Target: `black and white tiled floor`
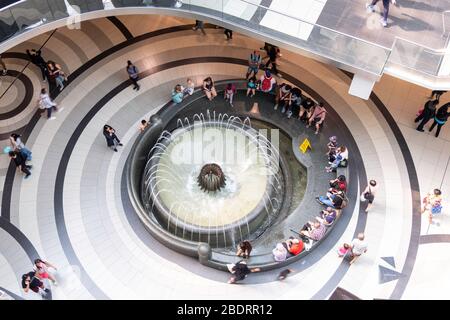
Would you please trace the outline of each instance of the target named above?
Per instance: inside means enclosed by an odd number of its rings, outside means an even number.
[[[31,260],[38,255],[57,265],[60,285],[53,288],[53,299],[179,299],[188,298],[209,299],[234,297],[238,294],[254,299],[290,298],[325,299],[338,285],[363,298],[414,298],[417,286],[423,290],[426,272],[422,265],[415,263],[446,244],[418,244],[422,233],[446,234],[450,231],[447,215],[440,217],[440,226],[433,225],[426,231],[414,205],[421,199],[418,193],[410,190],[418,183],[422,194],[443,181],[444,195],[449,193],[449,172],[442,169],[450,154],[450,132],[445,126],[439,139],[413,131],[413,115],[428,94],[424,89],[386,77],[374,89],[379,98],[364,101],[347,94],[350,78],[341,71],[285,51],[280,70],[300,81],[326,100],[340,115],[352,133],[360,151],[368,178],[376,178],[380,185],[375,206],[370,214],[361,213],[357,204],[348,226],[335,245],[350,241],[356,232],[364,230],[370,246],[368,253],[350,268],[340,262],[334,250],[323,253],[323,257],[282,284],[272,281],[274,273],[254,274],[245,286],[226,285],[228,274],[207,268],[192,259],[180,256],[153,240],[134,217],[130,217],[124,208],[121,193],[123,167],[131,145],[136,136],[139,121],[155,112],[170,100],[170,89],[190,76],[198,84],[208,74],[216,80],[241,78],[247,69],[244,65],[227,62],[226,58],[246,59],[251,50],[261,46],[260,42],[236,34],[231,42],[225,41],[221,30],[208,29],[205,37],[190,30],[191,21],[165,17],[141,17],[142,24],[136,24],[136,17],[119,17],[134,38],[129,40],[108,18],[84,22],[80,30],[58,29],[43,47],[43,55],[60,63],[72,77],[70,84],[55,99],[64,108],[52,122],[36,114],[37,91],[42,85],[39,70],[29,65],[24,72],[33,87],[33,97],[24,110],[10,119],[0,120],[0,136],[4,147],[9,133],[32,121],[23,131],[28,137],[27,144],[33,151],[33,176],[28,180],[23,180],[21,175],[8,168],[10,160],[4,155],[0,156],[0,179],[2,195],[0,235],[0,286],[27,299],[36,299],[35,294],[25,294],[20,290],[19,276],[31,267]],[[48,33],[10,50],[11,57],[5,59],[10,69],[20,71],[27,62],[16,53],[23,53],[25,49],[42,45],[48,37]],[[141,82],[141,90],[137,92],[126,86],[125,64],[128,59],[133,60],[142,72],[150,72]],[[380,257],[395,257],[396,270],[405,274],[400,280],[379,284],[379,265],[386,266]],[[116,154],[105,147],[101,129],[105,122],[115,127],[125,146]],[[25,96],[22,82],[17,82],[0,103],[0,114],[11,110],[13,101],[18,102]],[[431,150],[435,162],[425,170],[423,164],[429,162]],[[150,33],[161,28],[164,32]]]

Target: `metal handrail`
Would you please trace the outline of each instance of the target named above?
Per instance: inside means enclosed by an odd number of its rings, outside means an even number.
[[[445,19],[445,15],[449,13],[450,13],[450,10],[446,10],[442,12],[442,18],[443,28],[443,32],[442,36],[445,36],[446,30]]]
[[[27,1],[28,0],[22,0],[15,2],[9,5],[5,6],[1,8],[0,7],[0,12],[4,11],[11,8],[12,7],[20,3],[23,3]]]
[[[270,8],[259,4],[255,4],[246,0],[239,0],[245,3],[253,5],[264,9],[270,12],[273,12],[284,16],[293,19],[313,26],[317,26],[323,29],[325,29],[338,34],[354,39],[358,41],[364,42],[368,44],[382,48],[386,50],[390,50],[393,48],[389,48],[376,43],[371,42],[340,31],[315,23],[313,23],[309,22],[297,17],[294,17],[290,15]]]
[[[253,3],[246,0],[241,0],[242,2],[262,8],[270,12],[273,12],[295,20],[314,26],[317,26],[321,28],[326,29],[344,36],[349,37],[362,42],[368,43],[375,46],[388,50],[392,53],[398,41],[404,41],[412,44],[419,47],[429,50],[431,54],[444,55],[448,52],[447,48],[438,49],[432,48],[422,44],[397,36],[395,37],[391,49],[378,44],[370,42],[366,40],[344,33],[316,23],[309,22],[297,17],[294,17],[288,14],[274,10],[268,7]],[[444,77],[437,74],[431,74],[427,72],[418,70],[411,67],[405,66],[413,70],[414,70],[434,76],[440,78]],[[445,22],[444,18],[445,14],[450,13],[450,9],[443,12],[443,25],[445,31]],[[386,60],[385,66],[390,58],[390,53]]]
[[[377,47],[388,52],[386,59],[383,69],[389,61],[391,55],[398,41],[404,41],[412,44],[415,46],[429,50],[431,54],[443,55],[447,53],[447,48],[438,49],[432,48],[404,38],[396,36],[392,45],[390,48],[384,46],[376,43],[371,42],[367,40],[327,27],[319,24],[306,21],[303,19],[296,17],[290,15],[270,8],[261,4],[257,4],[247,0],[239,0],[245,3],[265,10],[269,12],[272,12],[283,16],[309,25],[314,27],[315,26],[322,29],[327,30],[335,34],[341,35],[347,38],[353,39],[359,42],[367,44],[373,47]],[[10,10],[16,6],[27,2],[27,0],[21,0],[10,5],[0,9],[0,12]],[[446,30],[445,25],[445,15],[450,13],[450,9],[442,12],[444,34]],[[438,74],[434,76],[439,77]],[[223,6],[222,9],[223,12]]]

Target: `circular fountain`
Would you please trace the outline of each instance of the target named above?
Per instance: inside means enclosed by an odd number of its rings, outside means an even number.
[[[250,238],[262,225],[275,218],[279,211],[283,196],[283,179],[280,167],[278,150],[265,136],[252,128],[249,119],[243,121],[239,118],[223,115],[212,119],[208,112],[206,117],[202,114],[194,116],[192,120],[187,119],[179,120],[175,130],[163,132],[151,150],[146,164],[142,186],[142,197],[147,213],[156,219],[161,226],[178,238],[192,241],[205,242],[214,247],[230,247],[243,240]]]

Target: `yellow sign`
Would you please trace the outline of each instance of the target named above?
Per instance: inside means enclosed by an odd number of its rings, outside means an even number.
[[[303,153],[307,153],[306,152],[309,146],[310,149],[312,149],[311,145],[308,139],[306,138],[305,138],[301,145],[300,144],[299,148]]]

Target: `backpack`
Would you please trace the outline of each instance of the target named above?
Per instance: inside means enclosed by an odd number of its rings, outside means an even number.
[[[273,79],[272,76],[270,78],[264,77],[264,78],[261,84],[261,90],[266,92],[270,91],[270,90],[272,86],[272,82],[271,80]]]

